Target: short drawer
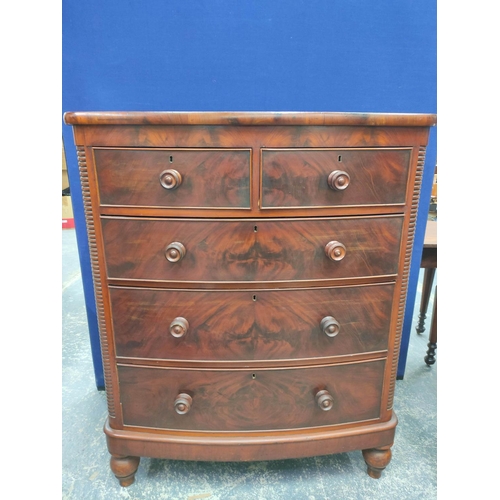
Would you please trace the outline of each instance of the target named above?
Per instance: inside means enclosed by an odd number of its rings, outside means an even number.
[[[394,284],[373,285],[311,289],[226,291],[204,290],[172,290],[110,287],[110,293],[116,354],[120,357],[150,358],[176,360],[207,360],[218,361],[300,359],[347,355],[384,350],[388,348],[388,337],[394,289]]]
[[[118,366],[120,393],[125,425],[154,428],[211,431],[231,431],[289,429],[332,425],[379,418],[385,361],[377,360],[352,364],[308,368],[241,370],[201,370],[148,367],[135,367],[123,365]]]
[[[101,205],[157,207],[201,208],[250,208],[251,149],[132,149],[94,148],[94,159],[98,182],[99,200]]]
[[[397,274],[400,242],[403,216],[385,216],[381,217],[359,217],[275,220],[245,220],[145,219],[101,217],[108,277],[122,279],[206,282],[308,280],[390,275]]]
[[[262,165],[261,208],[322,207],[404,204],[412,149],[405,148],[389,149],[380,148],[366,149],[262,149]]]

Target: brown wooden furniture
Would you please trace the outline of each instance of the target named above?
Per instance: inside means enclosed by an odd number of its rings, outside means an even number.
[[[417,333],[422,334],[425,330],[425,321],[427,312],[435,274],[437,267],[437,221],[428,220],[426,228],[422,258],[420,267],[424,269],[424,277],[420,308],[419,320],[416,329]],[[434,298],[431,327],[429,337],[428,350],[423,360],[430,366],[436,362],[437,336],[437,285]]]
[[[436,116],[329,113],[100,113],[66,113],[65,122],[73,125],[87,221],[104,364],[109,416],[105,428],[112,469],[123,487],[132,483],[141,456],[176,459],[223,461],[284,459],[362,450],[370,476],[377,478],[390,461],[396,422],[393,405],[398,356],[418,199],[429,126],[434,125]]]

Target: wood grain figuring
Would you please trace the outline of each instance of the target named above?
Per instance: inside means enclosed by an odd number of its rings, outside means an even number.
[[[125,425],[170,429],[228,431],[288,429],[330,425],[378,418],[380,410],[380,399],[382,388],[384,360],[370,362],[311,368],[297,369],[218,371],[119,366],[119,378],[122,397]],[[175,411],[174,403],[179,393],[188,393],[193,400],[188,413],[180,415]],[[331,411],[322,411],[317,405],[315,398],[317,391],[327,389],[334,401]]]
[[[390,217],[294,220],[190,220],[170,219],[166,220],[150,219],[111,218],[103,217],[102,224],[109,278],[122,278],[183,281],[259,281],[320,279],[395,274],[397,270],[402,217]],[[186,253],[181,262],[169,263],[164,255],[164,249],[173,241],[181,242],[186,247]],[[339,262],[332,262],[325,254],[325,245],[332,240],[337,240],[346,246],[346,256]]]
[[[325,150],[305,149],[271,150],[263,149],[262,154],[262,208],[285,207],[316,207],[347,205],[369,205],[404,204],[405,198],[409,161],[411,156],[411,149],[369,149],[338,149]],[[349,184],[345,189],[333,190],[328,185],[329,174],[336,170],[346,171],[350,179]]]
[[[77,127],[78,132],[84,131],[86,144],[95,147],[158,148],[240,148],[252,145],[256,153],[262,148],[341,148],[407,147],[416,144],[427,145],[428,129],[416,127],[410,127],[330,126],[273,126],[265,127],[253,126],[243,127],[200,125],[189,126],[149,125],[120,125],[116,126],[104,125]]]
[[[344,355],[388,349],[388,333],[394,284],[384,285],[277,291],[259,290],[237,291],[198,291],[154,290],[120,287],[110,287],[110,294],[117,356],[185,360],[257,360],[294,359]],[[322,318],[333,315],[340,325],[340,330],[334,339],[329,337],[320,329]],[[169,334],[170,323],[177,317],[185,318],[189,323],[189,331],[179,339]]]
[[[229,207],[250,208],[250,200],[251,150],[247,150],[151,149],[118,149],[94,148],[94,156],[96,169],[99,180],[99,191],[100,203],[104,205],[164,207]],[[160,182],[160,174],[167,169],[174,169],[180,174],[182,181],[176,189],[165,189]]]
[[[159,125],[165,124],[176,125],[194,125],[198,124],[213,125],[230,125],[235,126],[254,125],[338,125],[400,126],[431,126],[436,124],[436,116],[429,114],[402,114],[368,113],[311,112],[132,112],[101,111],[97,112],[67,112],[64,116],[65,123],[75,125],[146,125],[150,124]]]
[[[92,212],[92,200],[90,190],[86,159],[85,150],[84,146],[77,146],[77,155],[80,177],[85,218],[86,222],[90,256],[96,304],[96,308],[100,339],[103,362],[103,369],[108,409],[108,413],[111,418],[116,418],[116,413],[114,399],[114,390],[111,375],[111,363],[108,344],[108,335],[105,318],[105,310],[102,291],[102,283],[101,272],[98,261],[98,256],[94,218]]]

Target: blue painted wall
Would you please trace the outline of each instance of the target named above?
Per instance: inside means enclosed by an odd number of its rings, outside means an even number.
[[[343,0],[262,0],[245,2],[240,0],[167,0],[131,1],[63,0],[63,111],[108,110],[287,111],[430,112],[436,112],[436,0]],[[70,126],[63,126],[63,138],[65,145],[95,367],[97,386],[103,385],[95,309],[76,158]],[[425,222],[436,156],[435,129],[426,161],[421,208],[417,230],[404,330],[406,340],[411,322]],[[404,369],[406,353],[402,352],[400,371]]]

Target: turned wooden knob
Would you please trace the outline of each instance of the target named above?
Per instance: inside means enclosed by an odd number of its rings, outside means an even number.
[[[183,244],[179,242],[172,242],[166,247],[165,254],[166,259],[170,262],[174,263],[179,261],[185,256],[186,250]]]
[[[329,259],[333,261],[338,261],[342,260],[345,256],[346,252],[346,247],[341,243],[337,241],[330,241],[325,247],[325,252]]]
[[[315,397],[317,403],[320,409],[327,411],[331,410],[331,409],[333,405],[333,398],[327,390],[321,390],[319,391],[318,391]]]
[[[344,171],[336,170],[330,173],[327,181],[329,186],[332,190],[339,191],[345,190],[349,186],[350,182],[350,177],[348,173]]]
[[[183,337],[187,332],[189,327],[189,323],[188,322],[185,318],[181,317],[177,317],[171,322],[170,327],[170,331],[171,335],[177,338]]]
[[[332,316],[328,316],[323,318],[320,324],[322,330],[326,335],[330,337],[334,337],[339,333],[340,329],[340,325],[336,319]]]
[[[179,187],[182,182],[182,178],[181,174],[177,171],[173,169],[169,169],[162,172],[159,177],[160,183],[162,187],[168,190],[173,190]]]
[[[174,403],[174,406],[177,413],[182,415],[188,413],[191,407],[192,401],[192,397],[189,395],[185,393],[180,393],[177,397]]]

